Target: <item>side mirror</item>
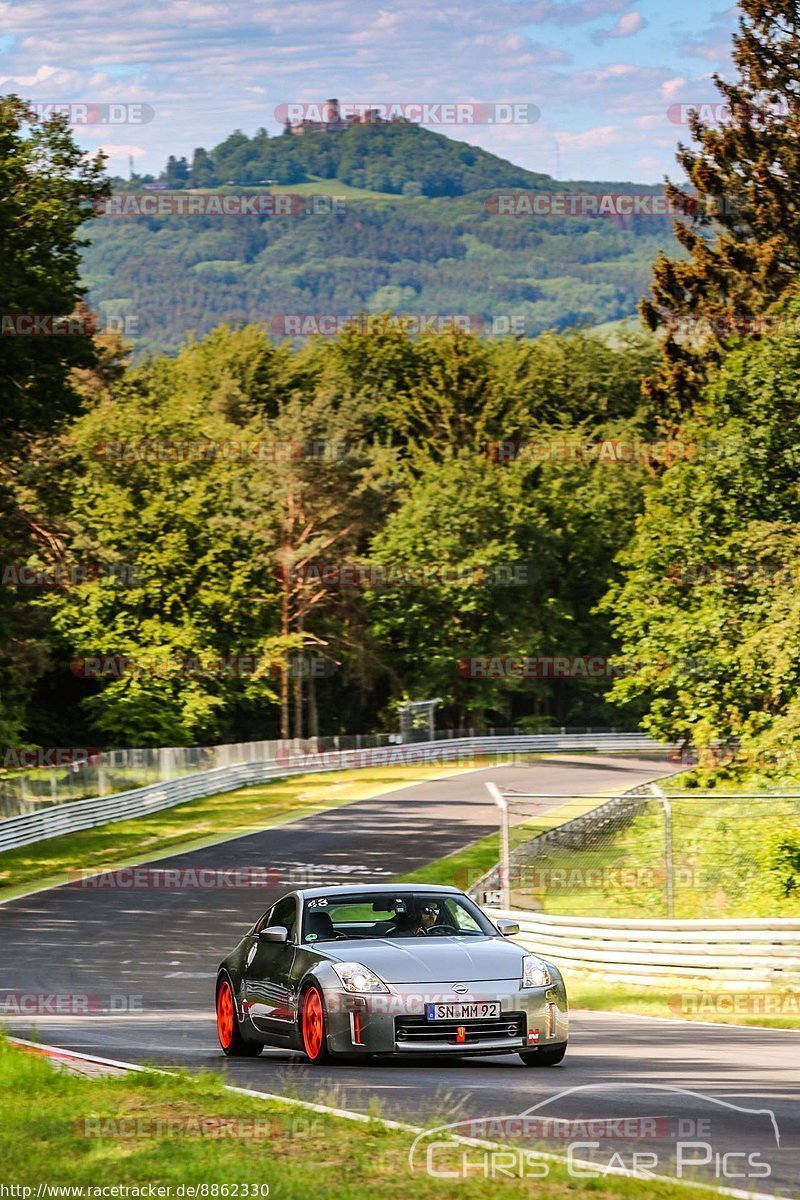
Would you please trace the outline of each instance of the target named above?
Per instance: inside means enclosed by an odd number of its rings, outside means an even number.
[[[287,927],[276,925],[274,926],[269,926],[261,930],[259,934],[259,940],[268,943],[280,943],[285,944],[288,940],[288,932]]]
[[[507,937],[511,937],[520,934],[520,927],[517,921],[506,919],[498,919],[495,923],[502,936]]]

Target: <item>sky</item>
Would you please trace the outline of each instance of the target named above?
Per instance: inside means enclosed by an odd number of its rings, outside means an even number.
[[[731,78],[730,47],[738,10],[706,0],[485,0],[389,0],[103,0],[0,0],[0,94],[14,92],[38,103],[67,103],[116,108],[88,108],[88,118],[106,117],[106,123],[86,123],[80,109],[74,110],[79,144],[110,154],[110,173],[127,175],[130,155],[138,172],[160,172],[169,154],[190,156],[196,146],[212,147],[237,128],[251,136],[260,127],[279,134],[278,106],[336,98],[352,104],[514,104],[536,107],[538,119],[427,126],[458,140],[475,144],[524,167],[568,180],[629,180],[646,183],[682,177],[674,158],[677,141],[690,139],[678,106],[713,102],[718,98],[711,77],[715,71]]]

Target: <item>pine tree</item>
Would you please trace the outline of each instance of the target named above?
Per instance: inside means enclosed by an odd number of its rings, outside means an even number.
[[[731,114],[722,126],[705,125],[696,111],[690,115],[690,129],[697,148],[679,147],[677,159],[688,177],[690,191],[667,181],[667,193],[676,214],[676,235],[687,256],[672,259],[662,252],[654,264],[651,295],[641,303],[641,313],[651,329],[664,332],[661,366],[645,383],[645,390],[667,423],[689,409],[711,365],[722,357],[729,339],[738,332],[759,333],[758,317],[778,305],[796,283],[800,266],[800,76],[799,0],[741,0],[739,31],[733,38],[733,55],[740,81],[729,84],[715,74],[714,82]]]

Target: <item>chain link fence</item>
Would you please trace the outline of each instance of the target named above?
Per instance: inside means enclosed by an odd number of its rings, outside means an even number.
[[[572,797],[547,816],[541,812],[545,798],[502,793],[507,807],[508,865],[507,880],[500,863],[469,889],[479,902],[501,905],[567,917],[711,919],[741,917],[800,916],[800,793],[781,788],[762,792],[670,791],[668,782],[664,791],[648,784],[612,798]]]

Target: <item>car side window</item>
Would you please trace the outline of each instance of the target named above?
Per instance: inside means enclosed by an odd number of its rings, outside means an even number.
[[[253,929],[253,933],[257,935],[269,924],[269,919],[272,909],[266,911],[256,923]]]
[[[452,905],[447,904],[447,918],[458,930],[473,934],[481,934],[483,931],[475,919],[459,904]]]
[[[289,940],[295,940],[296,926],[296,902],[294,897],[287,897],[276,904],[268,915],[267,925],[276,925],[285,926],[288,931]]]

